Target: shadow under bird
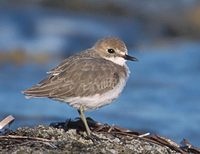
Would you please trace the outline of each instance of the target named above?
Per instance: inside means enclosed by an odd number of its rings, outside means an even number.
[[[56,67],[48,72],[48,77],[43,80],[34,86],[22,92],[29,97],[45,97],[66,103],[73,107],[77,109],[81,119],[83,121],[86,131],[87,135],[90,136],[91,132],[86,120],[84,113],[85,111],[97,109],[105,105],[110,104],[113,100],[117,98],[122,91],[125,85],[128,78],[130,72],[126,64],[126,60],[137,61],[137,59],[128,55],[128,51],[124,42],[118,38],[114,37],[108,37],[100,40],[96,42],[94,46],[79,53],[71,56],[67,58]]]

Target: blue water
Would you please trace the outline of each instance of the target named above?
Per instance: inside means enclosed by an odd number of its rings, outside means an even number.
[[[135,51],[133,49],[136,38],[145,42],[151,38],[150,36],[145,40],[139,24],[120,19],[110,20],[103,18],[95,19],[88,16],[84,17],[52,12],[29,8],[25,10],[4,9],[0,8],[0,24],[1,28],[0,43],[0,52],[7,52],[16,49],[23,49],[28,53],[36,54],[42,52],[58,53],[64,50],[69,51],[83,49],[89,46],[88,42],[91,43],[98,38],[109,35],[117,35],[124,39],[127,43],[130,50],[130,54],[135,56],[139,59],[138,63],[127,62],[130,68],[131,74],[126,87],[120,97],[112,104],[92,112],[87,112],[87,115],[100,122],[104,123],[113,124],[132,129],[146,132],[155,133],[165,136],[174,140],[179,143],[184,138],[188,139],[193,145],[200,146],[200,51],[200,42],[179,39],[167,43],[161,46],[150,46],[147,44]],[[35,84],[46,76],[46,72],[58,63],[52,62],[45,65],[41,65],[32,63],[28,63],[25,65],[18,66],[8,63],[0,66],[0,120],[6,116],[12,114],[16,119],[11,128],[15,129],[20,126],[34,126],[38,124],[47,124],[57,121],[63,121],[69,118],[74,118],[78,116],[77,111],[65,104],[61,103],[57,103],[48,99],[25,99],[21,91]],[[60,28],[55,28],[58,24]]]

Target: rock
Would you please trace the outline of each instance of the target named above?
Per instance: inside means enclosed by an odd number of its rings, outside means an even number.
[[[131,153],[166,154],[174,154],[179,152],[173,150],[166,146],[160,145],[152,142],[146,141],[141,138],[137,138],[133,136],[122,135],[105,132],[93,132],[91,138],[87,137],[85,132],[74,130],[76,129],[69,129],[68,131],[64,131],[64,129],[60,129],[52,127],[39,125],[39,126],[32,128],[25,127],[19,128],[14,132],[10,132],[3,135],[5,136],[0,136],[0,153],[73,153],[77,154],[82,153],[106,153],[110,154]]]

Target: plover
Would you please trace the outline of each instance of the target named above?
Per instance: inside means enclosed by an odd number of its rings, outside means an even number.
[[[115,99],[117,98],[122,91],[125,85],[128,78],[130,72],[128,67],[126,64],[126,60],[137,61],[137,59],[128,55],[128,51],[124,42],[118,38],[114,37],[107,37],[96,42],[94,46],[79,53],[71,56],[67,58],[56,67],[48,72],[48,77],[43,80],[34,86],[22,92],[29,97],[45,97],[66,103],[73,107],[77,109],[81,119],[83,121],[86,131],[87,135],[90,136],[91,132],[88,126],[84,113],[85,111],[90,110],[96,109],[109,104]]]

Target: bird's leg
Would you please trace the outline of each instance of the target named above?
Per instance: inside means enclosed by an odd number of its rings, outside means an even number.
[[[87,121],[84,114],[84,110],[83,106],[81,106],[78,111],[79,114],[82,121],[83,121],[86,131],[87,135],[90,136],[91,132],[88,125]]]

